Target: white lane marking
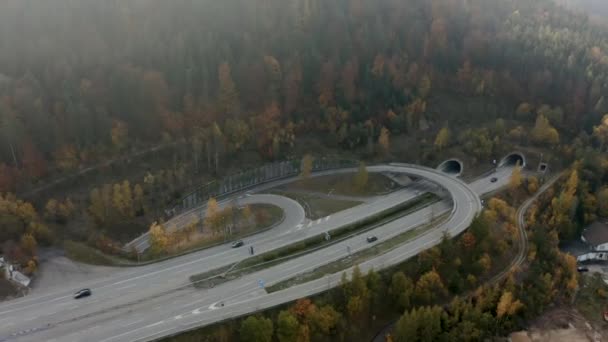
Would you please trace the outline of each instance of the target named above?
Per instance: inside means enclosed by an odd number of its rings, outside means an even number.
[[[178,315],[174,317],[174,320],[178,320],[184,317],[182,316],[184,315]]]
[[[296,230],[299,230],[303,228],[303,224],[299,224],[296,226]]]
[[[123,327],[127,327],[135,324],[140,323],[144,321],[145,320],[141,319],[133,322],[131,322],[120,326]]]
[[[31,321],[36,319],[40,317],[38,316],[33,316],[24,320],[24,321],[28,322],[26,321]]]
[[[318,219],[316,223],[316,224],[320,224],[321,223],[321,219]]]
[[[143,328],[148,328],[160,325],[164,323],[164,320],[162,320],[160,321],[146,326]]]
[[[307,227],[310,228],[312,226],[313,222],[314,221],[310,221]]]
[[[192,311],[192,313],[193,315],[197,315],[201,313],[201,309],[203,308],[199,308]],[[212,306],[216,305],[215,304],[211,304],[213,305],[209,306],[210,309],[212,309]]]
[[[325,217],[325,222],[327,222],[330,218],[332,216],[329,216]]]

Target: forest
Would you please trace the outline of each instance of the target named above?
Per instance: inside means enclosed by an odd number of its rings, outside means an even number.
[[[176,201],[198,184],[225,176],[228,172],[279,160],[309,158],[311,153],[346,155],[368,162],[407,161],[435,167],[448,153],[467,157],[473,169],[516,148],[530,150],[566,171],[560,182],[545,194],[527,215],[530,247],[525,271],[514,273],[498,286],[483,286],[505,261],[515,243],[514,204],[538,190],[539,179],[518,181],[507,195],[490,200],[488,209],[460,238],[448,240],[389,271],[355,275],[332,292],[202,331],[209,341],[241,340],[268,341],[351,340],[379,327],[373,322],[394,322],[395,341],[478,340],[508,333],[556,302],[569,302],[577,286],[576,261],[559,251],[560,242],[577,239],[585,226],[608,214],[608,28],[602,18],[608,14],[607,5],[591,0],[57,0],[5,0],[0,2],[0,241],[3,253],[29,275],[37,272],[37,247],[81,243],[85,254],[103,253],[133,259],[121,246],[152,227],[165,247],[171,240],[156,223]],[[93,169],[104,176],[64,184]],[[202,340],[197,331],[174,339],[178,341]]]
[[[549,0],[529,1],[435,0],[431,1],[307,0],[147,1],[60,0],[51,4],[34,1],[8,0],[0,3],[0,186],[0,191],[17,191],[47,179],[152,146],[186,140],[197,171],[206,163],[208,171],[216,171],[222,158],[245,150],[259,154],[265,161],[288,157],[301,136],[323,134],[326,145],[351,150],[374,143],[384,126],[393,134],[413,134],[423,128],[490,123],[498,118],[533,123],[541,116],[567,138],[583,130],[590,132],[607,109],[606,90],[608,57],[606,36],[583,15],[570,13]],[[482,111],[454,109],[455,113],[432,111],[432,103],[446,92],[462,97],[492,98],[508,111],[486,108]],[[558,143],[555,138],[537,139],[537,143]]]

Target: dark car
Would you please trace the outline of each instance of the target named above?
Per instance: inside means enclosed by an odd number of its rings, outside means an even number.
[[[587,272],[589,271],[588,267],[582,266],[578,266],[577,269],[578,272]]]
[[[233,247],[231,248],[236,248],[240,247],[244,245],[244,242],[241,240],[236,240],[238,241],[234,241],[231,246]]]
[[[492,177],[490,181],[493,182],[491,183],[497,182],[498,179],[496,177]]]
[[[90,296],[92,293],[92,291],[91,290],[87,288],[88,289],[82,289],[78,291],[74,294],[74,299],[78,299]]]
[[[367,242],[370,243],[377,241],[377,237],[375,236],[368,236],[367,238]]]

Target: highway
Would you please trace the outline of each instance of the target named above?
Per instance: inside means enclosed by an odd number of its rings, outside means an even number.
[[[263,279],[267,286],[348,255],[346,244],[352,253],[369,246],[362,235],[350,239],[278,265],[206,290],[196,289],[188,285],[188,276],[234,263],[247,258],[247,248],[233,249],[223,245],[152,265],[122,270],[104,278],[80,285],[93,289],[93,297],[75,301],[70,295],[78,288],[60,289],[49,289],[43,293],[4,303],[0,307],[0,340],[31,341],[143,341],[261,309],[325,290],[339,281],[341,272],[331,276],[270,294],[259,288],[258,280]],[[389,252],[361,264],[363,270],[372,267],[379,269],[400,262],[439,242],[445,230],[453,236],[463,231],[481,209],[478,193],[461,181],[434,170],[410,165],[369,166],[369,172],[387,172],[404,173],[425,179],[442,186],[450,195],[456,205],[444,201],[437,203],[433,211],[435,216],[444,211],[450,213],[449,220],[440,226]],[[415,197],[419,191],[405,188],[383,197],[377,201],[363,204],[317,221],[305,221],[299,205],[281,206],[288,209],[285,221],[277,227],[246,240],[246,244],[254,244],[257,254],[336,228]],[[378,236],[380,242],[428,222],[431,209],[426,208],[375,229],[372,234]],[[479,184],[486,184],[486,191],[493,191],[504,183],[503,174],[499,172],[500,182],[490,182],[488,177],[478,180]],[[283,201],[272,195],[251,195],[266,196],[268,201]],[[338,172],[354,172],[350,169]]]

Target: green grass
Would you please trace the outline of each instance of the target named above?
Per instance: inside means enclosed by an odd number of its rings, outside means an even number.
[[[580,314],[595,325],[604,325],[603,317],[603,313],[608,307],[608,287],[604,282],[599,274],[588,274],[581,276],[579,283],[580,288],[577,294],[574,305]]]
[[[356,206],[362,203],[358,201],[341,200],[320,196],[320,195],[304,193],[286,192],[276,191],[275,194],[287,197],[297,201],[305,208],[308,218],[315,220]]]
[[[385,176],[379,173],[369,173],[367,185],[360,189],[354,186],[354,181],[355,173],[345,173],[341,174],[314,177],[304,180],[298,180],[275,189],[286,192],[301,191],[327,193],[332,192],[332,194],[347,196],[375,196],[389,193],[399,188],[394,182]]]
[[[359,233],[370,230],[409,214],[439,200],[434,194],[426,193],[418,198],[405,202],[359,221],[341,227],[330,231],[331,237],[330,241],[325,241],[325,234],[320,234],[302,241],[279,248],[275,250],[252,257],[244,260],[235,267],[230,273],[228,277],[224,277],[224,273],[231,267],[229,266],[191,276],[190,279],[196,288],[207,288],[213,285],[227,281],[233,278],[275,265],[279,263],[284,262],[305,253],[339,242],[341,239],[350,237],[353,233]]]
[[[345,269],[361,263],[373,257],[384,254],[395,248],[401,244],[425,233],[435,226],[439,222],[446,216],[443,215],[432,222],[408,231],[386,241],[378,243],[371,247],[353,254],[349,258],[344,258],[322,266],[314,270],[277,283],[270,286],[266,287],[266,291],[270,293],[282,290],[292,286],[318,279],[328,274],[333,274]]]
[[[107,255],[94,248],[91,247],[83,243],[71,241],[64,241],[64,249],[66,253],[67,257],[75,261],[88,264],[108,266],[114,266],[120,263],[116,258]]]

